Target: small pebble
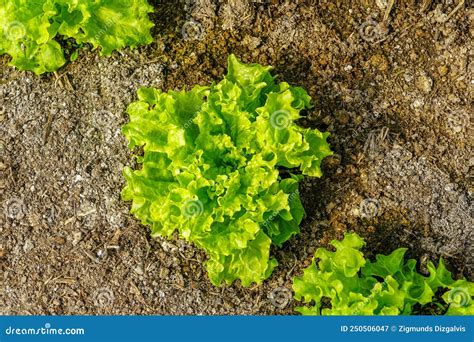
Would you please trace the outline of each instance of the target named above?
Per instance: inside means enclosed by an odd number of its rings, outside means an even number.
[[[449,70],[447,66],[446,65],[442,65],[438,67],[438,72],[440,75],[441,76],[445,76],[447,74]]]
[[[27,240],[23,246],[23,251],[26,252],[27,252],[34,248],[34,244],[30,241],[32,240]]]
[[[73,232],[72,234],[73,238],[72,243],[74,246],[77,245],[82,238],[82,233],[80,232]]]
[[[425,93],[430,93],[432,89],[433,85],[433,81],[430,77],[425,74],[421,74],[417,79],[416,84],[417,88]]]

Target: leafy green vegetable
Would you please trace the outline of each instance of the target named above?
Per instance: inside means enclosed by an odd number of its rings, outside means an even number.
[[[474,303],[472,299],[474,295],[474,284],[464,279],[456,281],[452,279],[451,274],[446,268],[442,259],[440,259],[437,269],[431,261],[428,265],[430,275],[426,277],[416,272],[416,263],[414,259],[404,260],[406,248],[400,248],[394,251],[389,255],[377,255],[374,262],[366,260],[360,250],[365,244],[364,240],[355,233],[347,233],[342,241],[335,240],[330,243],[336,248],[335,253],[321,247],[316,251],[312,264],[304,270],[303,276],[293,278],[293,289],[295,293],[295,298],[315,305],[299,307],[295,310],[305,315],[396,315],[400,314],[407,315],[412,313],[413,307],[417,303],[422,305],[431,303],[437,291],[441,289],[450,289],[443,294],[444,306],[448,306],[446,314],[451,315],[474,315]],[[326,305],[329,299],[330,306]]]
[[[300,168],[304,175],[321,177],[320,165],[323,158],[332,153],[326,141],[328,133],[322,133],[315,129],[306,129],[294,124],[303,109],[310,107],[310,98],[304,90],[284,82],[276,84],[270,72],[271,67],[265,67],[257,64],[247,65],[240,63],[233,54],[228,61],[228,74],[222,81],[209,87],[197,86],[190,91],[171,91],[167,93],[151,88],[143,88],[138,91],[138,101],[130,104],[127,110],[131,120],[122,130],[129,142],[129,148],[143,147],[143,155],[136,158],[142,169],[136,170],[126,167],[123,173],[128,183],[121,194],[124,200],[133,201],[131,211],[142,223],[151,227],[152,236],[170,237],[176,230],[183,237],[205,251],[208,255],[207,270],[212,283],[217,285],[224,281],[230,283],[239,278],[245,287],[254,282],[259,283],[270,275],[277,262],[270,255],[270,245],[280,246],[299,231],[299,226],[304,214],[298,191],[298,183],[302,176],[295,175],[282,179],[277,168]]]
[[[127,46],[134,47],[141,44],[148,44],[153,41],[149,31],[153,25],[147,15],[154,9],[144,0],[3,0],[0,5],[0,28],[3,32],[0,36],[0,55],[7,53],[12,57],[10,64],[21,70],[31,70],[38,74],[54,71],[65,64],[66,60],[60,43],[62,39],[73,38],[78,44],[85,43],[90,43],[96,48],[101,47],[100,54],[108,56],[115,50],[121,49]],[[77,58],[73,54],[72,59]]]

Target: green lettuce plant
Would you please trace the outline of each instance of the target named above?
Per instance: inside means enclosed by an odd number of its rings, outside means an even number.
[[[134,47],[138,45],[152,43],[150,29],[153,25],[147,15],[154,10],[145,0],[3,0],[0,4],[0,55],[7,54],[11,56],[10,65],[14,66],[21,70],[30,70],[38,74],[55,71],[65,64],[66,60],[62,45],[66,44],[66,39],[70,38],[75,41],[75,45],[79,46],[84,43],[91,43],[95,49],[100,47],[100,55],[108,56],[115,50],[121,49],[127,46]],[[71,58],[77,57],[77,52],[73,52]]]
[[[311,305],[296,308],[297,311],[305,315],[408,315],[412,313],[415,304],[424,305],[434,302],[450,315],[474,315],[474,283],[469,282],[465,279],[453,280],[451,274],[446,268],[442,258],[440,259],[437,267],[430,261],[427,266],[429,272],[429,276],[423,276],[416,271],[416,260],[410,259],[405,261],[406,248],[398,248],[389,255],[377,255],[375,261],[366,260],[360,250],[365,244],[364,240],[355,233],[347,233],[342,241],[335,240],[331,242],[335,249],[334,253],[322,247],[316,250],[312,264],[304,270],[304,275],[293,278],[293,289],[295,293],[295,298]],[[442,292],[441,302],[435,301]]]
[[[131,149],[142,148],[142,153],[137,158],[140,169],[125,167],[123,171],[127,184],[122,193],[123,200],[132,201],[131,212],[144,224],[151,227],[152,236],[171,237],[174,232],[204,250],[208,257],[206,265],[210,280],[215,285],[240,279],[244,286],[260,282],[269,276],[278,262],[270,256],[270,245],[280,246],[299,231],[299,226],[304,214],[298,191],[298,183],[302,176],[292,174],[288,177],[282,177],[280,171],[300,169],[303,175],[318,177],[322,175],[320,167],[322,159],[332,153],[326,140],[329,134],[313,129],[302,128],[295,123],[303,109],[310,108],[310,98],[304,89],[282,82],[278,84],[270,73],[271,68],[256,64],[244,65],[232,54],[228,61],[228,73],[221,81],[208,87],[198,86],[189,91],[170,91],[166,93],[152,88],[143,88],[138,91],[138,101],[130,104],[127,110],[131,121],[122,128]]]

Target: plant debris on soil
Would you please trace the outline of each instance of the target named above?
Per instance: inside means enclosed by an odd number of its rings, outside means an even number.
[[[0,137],[1,141],[0,178],[0,314],[292,314],[297,303],[291,298],[291,279],[309,264],[315,249],[343,236],[344,231],[355,231],[366,239],[366,254],[387,253],[398,247],[408,247],[408,256],[419,260],[420,272],[426,272],[426,262],[443,257],[454,275],[474,280],[474,259],[472,117],[474,10],[471,3],[458,0],[408,1],[343,0],[297,1],[196,1],[155,1],[153,45],[115,53],[109,58],[99,58],[96,51],[81,50],[78,59],[53,74],[39,76],[9,68],[7,55],[0,58]],[[237,282],[230,286],[212,287],[202,266],[206,255],[181,240],[150,239],[149,231],[129,215],[129,203],[122,202],[119,194],[124,185],[121,168],[134,162],[119,128],[126,122],[125,109],[142,85],[165,89],[188,89],[196,84],[206,85],[223,77],[229,53],[234,53],[244,61],[272,65],[280,80],[306,88],[316,105],[299,124],[331,132],[330,142],[335,154],[324,161],[322,179],[305,178],[299,191],[307,214],[299,235],[272,252],[280,264],[264,285],[244,288]]]

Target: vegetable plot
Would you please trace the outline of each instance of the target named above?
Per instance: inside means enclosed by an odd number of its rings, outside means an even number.
[[[123,173],[128,183],[121,194],[124,200],[133,202],[131,211],[142,223],[151,227],[152,236],[169,237],[175,232],[205,251],[208,256],[206,266],[210,280],[215,285],[240,279],[244,286],[261,282],[269,276],[278,262],[270,256],[270,245],[280,246],[299,231],[299,226],[304,214],[298,191],[298,183],[302,176],[291,174],[286,179],[280,175],[279,169],[300,169],[303,175],[318,177],[322,175],[320,167],[322,159],[332,153],[326,140],[329,134],[313,129],[304,129],[293,122],[300,117],[301,110],[310,108],[310,98],[304,89],[282,82],[278,84],[270,73],[271,68],[255,64],[247,65],[240,62],[232,54],[228,61],[228,73],[223,80],[208,87],[196,86],[191,91],[165,92],[151,88],[141,88],[138,93],[139,100],[129,105],[127,111],[131,121],[122,128],[131,148],[142,147],[144,153],[136,158],[141,167],[138,171],[126,166]]]
[[[424,305],[431,303],[439,291],[443,291],[442,302],[437,304],[449,315],[474,315],[474,310],[474,283],[469,282],[465,279],[454,280],[441,258],[437,267],[430,261],[427,266],[429,273],[428,277],[418,273],[416,269],[416,259],[403,260],[407,248],[398,248],[389,255],[377,255],[375,262],[366,260],[360,250],[365,244],[364,240],[355,233],[347,233],[342,241],[335,240],[330,243],[336,248],[335,253],[321,247],[316,251],[312,264],[304,270],[303,276],[294,278],[293,283],[295,298],[315,305],[299,307],[296,310],[305,315],[408,315],[413,312],[414,304]],[[330,305],[325,301],[329,299]]]
[[[3,31],[0,37],[0,55],[7,54],[12,58],[10,64],[21,70],[30,70],[38,74],[55,71],[66,63],[65,53],[63,47],[69,44],[72,48],[71,61],[77,57],[76,48],[85,43],[91,43],[95,49],[100,47],[100,54],[107,57],[115,50],[151,43],[153,39],[150,33],[150,29],[153,25],[147,15],[154,9],[144,0],[5,0],[0,5],[0,27]],[[73,41],[66,41],[69,37]]]

